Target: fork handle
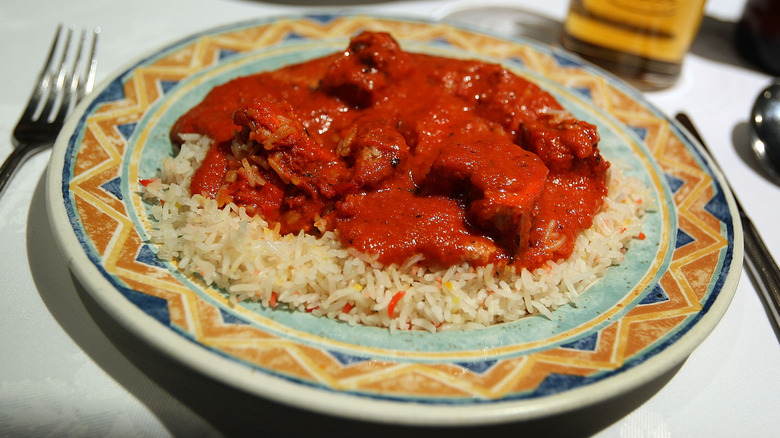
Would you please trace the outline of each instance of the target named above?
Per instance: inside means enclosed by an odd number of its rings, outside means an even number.
[[[0,197],[4,192],[5,188],[10,179],[16,172],[21,165],[28,158],[34,153],[42,149],[46,145],[32,146],[25,144],[20,144],[19,146],[14,148],[9,156],[5,160],[0,168]]]

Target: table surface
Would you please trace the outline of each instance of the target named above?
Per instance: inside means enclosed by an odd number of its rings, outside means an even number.
[[[248,396],[176,366],[127,333],[91,301],[71,275],[54,242],[45,209],[44,182],[49,152],[41,152],[27,161],[0,199],[0,313],[0,435],[108,436],[231,436],[247,431],[277,436],[286,431],[296,434],[329,429],[374,435],[422,432],[428,437],[443,430],[398,430],[391,427],[348,422],[287,408]],[[214,26],[274,14],[346,10],[464,20],[499,32],[518,33],[517,23],[523,11],[538,14],[558,24],[566,14],[568,0],[495,2],[459,1],[394,1],[368,0],[267,2],[227,0],[135,0],[132,5],[112,0],[83,0],[78,2],[27,0],[0,4],[0,59],[5,59],[0,80],[0,158],[11,154],[11,132],[23,109],[57,23],[101,27],[98,81],[107,78],[128,62],[164,44]],[[776,436],[780,427],[780,380],[775,373],[780,360],[779,337],[750,278],[743,272],[733,302],[719,324],[683,365],[650,387],[575,418],[554,418],[549,421],[501,426],[493,432],[549,430],[555,421],[560,435],[594,435],[602,437]],[[780,202],[780,188],[761,175],[747,140],[747,118],[754,96],[773,79],[742,61],[730,39],[743,7],[743,1],[709,0],[699,36],[685,62],[682,77],[672,89],[646,93],[647,98],[670,116],[681,110],[690,114],[774,256],[780,260],[780,231],[774,214]]]

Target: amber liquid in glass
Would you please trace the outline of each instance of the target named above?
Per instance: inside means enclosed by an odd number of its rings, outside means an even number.
[[[673,85],[679,77],[684,57],[691,45],[701,22],[705,0],[572,0],[565,24],[561,42],[564,47],[579,54],[584,58],[609,70],[643,90],[663,89]]]

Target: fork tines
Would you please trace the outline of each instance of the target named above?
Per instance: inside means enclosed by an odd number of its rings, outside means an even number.
[[[54,119],[64,119],[78,101],[91,91],[94,85],[96,69],[96,58],[95,53],[97,40],[101,30],[98,26],[88,33],[83,28],[74,46],[74,26],[64,26],[60,24],[57,29],[46,63],[40,74],[38,81],[39,85],[31,97],[28,110],[36,110],[31,118],[35,120],[42,118],[47,119],[51,122],[60,121]]]

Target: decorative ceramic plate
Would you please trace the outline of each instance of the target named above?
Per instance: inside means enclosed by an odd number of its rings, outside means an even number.
[[[446,24],[385,17],[327,15],[277,19],[237,24],[204,32],[144,57],[108,81],[77,109],[55,144],[47,187],[48,205],[55,236],[77,278],[109,313],[141,338],[188,366],[232,386],[279,402],[331,415],[406,424],[431,425],[496,423],[561,413],[627,392],[679,365],[713,328],[727,308],[735,290],[742,260],[741,231],[731,196],[705,156],[675,124],[623,83],[560,51],[528,41],[503,38]],[[645,240],[635,241],[623,262],[583,294],[577,306],[560,307],[551,318],[536,316],[479,330],[443,332],[398,332],[346,324],[301,313],[270,310],[258,305],[231,305],[219,290],[205,287],[178,272],[173,264],[159,262],[146,236],[151,224],[137,181],[155,175],[163,157],[173,155],[167,136],[172,123],[216,85],[235,77],[276,68],[344,49],[350,37],[365,29],[389,31],[406,50],[497,62],[542,86],[576,116],[599,126],[602,155],[652,188],[658,207],[645,218]]]

